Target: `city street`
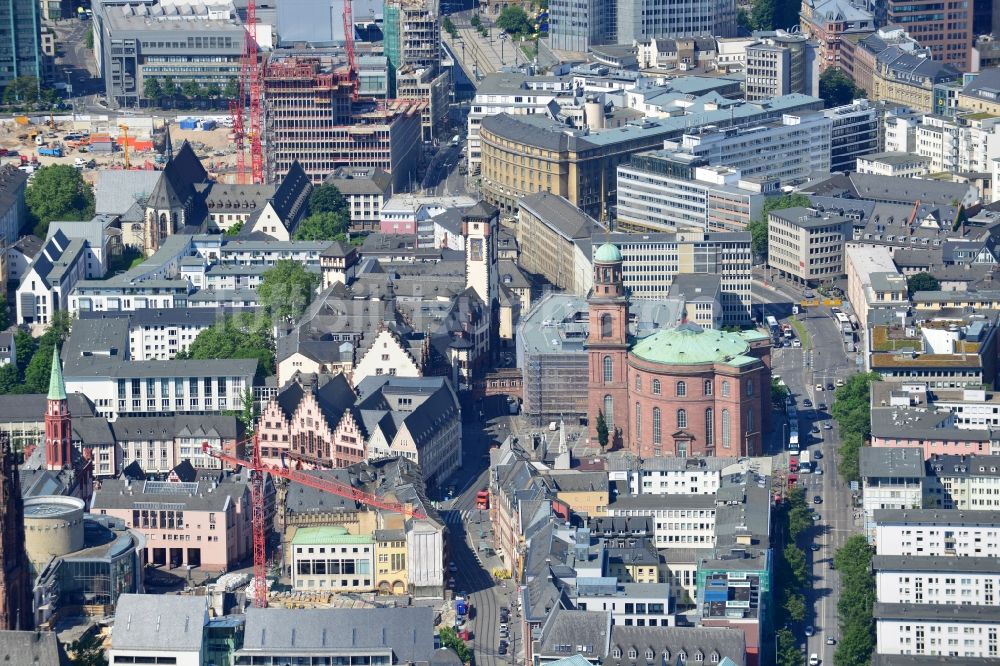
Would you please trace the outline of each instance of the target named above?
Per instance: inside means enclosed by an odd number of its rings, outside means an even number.
[[[861,531],[855,519],[851,490],[839,476],[837,465],[837,449],[839,441],[835,424],[832,430],[820,429],[819,434],[810,434],[813,422],[820,425],[829,420],[833,394],[826,386],[857,371],[853,356],[844,351],[841,334],[829,307],[806,309],[796,317],[811,335],[811,346],[804,341],[802,348],[782,348],[773,350],[773,372],[781,376],[797,400],[800,418],[800,440],[813,457],[819,452],[824,456],[816,463],[822,474],[799,474],[799,482],[805,489],[806,500],[821,517],[807,536],[807,542],[801,543],[812,567],[813,583],[807,593],[807,623],[815,627],[815,635],[809,639],[804,636],[802,627],[796,627],[798,641],[807,645],[807,654],[817,653],[823,664],[831,664],[836,646],[827,644],[827,638],[840,639],[836,607],[839,594],[839,575],[832,567],[832,559],[837,550],[851,535]],[[791,305],[802,297],[797,288],[780,282],[768,284],[755,280],[753,290],[754,301],[763,303],[764,316],[772,315],[786,322],[791,315]],[[811,410],[802,405],[805,397],[813,401],[816,417],[810,419]],[[812,504],[815,495],[821,496],[822,504]],[[813,544],[820,546],[816,552],[808,548]],[[824,390],[818,392],[816,385],[822,383]]]
[[[494,73],[506,65],[516,64],[525,60],[523,54],[518,55],[519,50],[512,40],[499,38],[500,31],[496,26],[489,27],[489,37],[483,37],[469,22],[472,13],[453,14],[451,18],[457,28],[458,38],[454,40],[448,33],[443,33],[446,42],[464,71],[474,83],[487,74]]]
[[[499,558],[487,556],[479,547],[484,546],[493,547],[492,532],[488,512],[476,509],[476,493],[488,486],[488,449],[491,442],[506,436],[510,419],[500,411],[507,404],[503,400],[484,407],[487,423],[479,423],[477,412],[473,421],[463,424],[464,460],[462,471],[450,481],[456,485],[455,497],[442,503],[440,510],[448,526],[448,549],[458,570],[451,574],[455,579],[454,594],[465,593],[474,609],[473,616],[468,625],[473,635],[470,642],[477,666],[494,666],[510,663],[522,638],[516,634],[519,626],[515,599],[516,585],[508,580],[497,584],[492,575],[493,569],[503,566]],[[510,609],[508,648],[505,655],[498,655],[500,618],[499,608],[504,606]]]
[[[459,168],[464,158],[464,139],[456,147],[451,144],[451,135],[440,137],[441,146],[428,165],[421,187],[425,194],[436,196],[447,196],[462,195],[466,193],[465,182],[465,176],[459,173]],[[464,131],[459,136],[464,138]]]

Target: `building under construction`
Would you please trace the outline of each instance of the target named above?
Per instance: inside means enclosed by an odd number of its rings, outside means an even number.
[[[379,167],[391,174],[395,189],[407,189],[415,181],[421,146],[421,116],[428,103],[426,99],[384,101],[369,99],[352,100],[352,83],[349,77],[346,58],[337,51],[274,51],[267,66],[264,82],[265,111],[267,126],[267,162],[268,182],[280,181],[296,159],[315,184],[320,182],[338,167]]]

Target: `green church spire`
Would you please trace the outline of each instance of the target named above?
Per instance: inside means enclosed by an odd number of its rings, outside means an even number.
[[[67,398],[59,354],[59,350],[56,344],[53,350],[48,397],[49,400],[66,400]]]

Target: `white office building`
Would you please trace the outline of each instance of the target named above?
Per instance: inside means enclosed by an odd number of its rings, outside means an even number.
[[[1000,591],[1000,558],[991,556],[958,558],[942,568],[938,559],[931,557],[884,556],[878,555],[873,557],[872,568],[876,575],[876,591],[878,600],[883,603],[898,603],[996,606]]]
[[[729,462],[722,458],[715,457],[701,458],[688,458],[666,457],[644,459],[637,466],[626,458],[616,457],[608,460],[609,481],[627,483],[631,495],[715,495],[720,487],[722,470]]]
[[[778,191],[779,181],[775,179],[743,179],[740,170],[725,166],[711,166],[708,159],[681,152],[664,150],[634,155],[628,164],[619,165],[617,172],[617,221],[620,228],[641,231],[742,231],[751,220],[758,215],[767,197]]]
[[[738,169],[744,178],[775,179],[786,185],[803,182],[814,174],[827,174],[830,170],[833,120],[820,112],[785,113],[780,120],[748,127],[723,129],[713,126],[704,126],[684,135],[680,141],[666,141],[663,147],[705,158],[711,166],[726,166]]]
[[[976,658],[995,661],[1000,655],[998,636],[1000,632],[1000,607],[995,606],[875,603],[873,608],[876,621],[876,652],[881,655],[917,655]]]

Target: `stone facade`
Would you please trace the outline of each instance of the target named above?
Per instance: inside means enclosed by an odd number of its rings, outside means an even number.
[[[622,285],[621,258],[615,246],[605,245],[595,253],[594,293],[589,301],[590,326],[587,344],[589,372],[588,396],[591,437],[596,442],[598,417],[603,414],[609,430],[609,448],[623,448],[643,458],[663,456],[710,456],[733,457],[760,455],[763,449],[763,435],[768,429],[770,393],[770,342],[767,336],[753,331],[738,334],[707,330],[686,324],[674,329],[664,329],[636,342],[627,338],[628,301]]]

